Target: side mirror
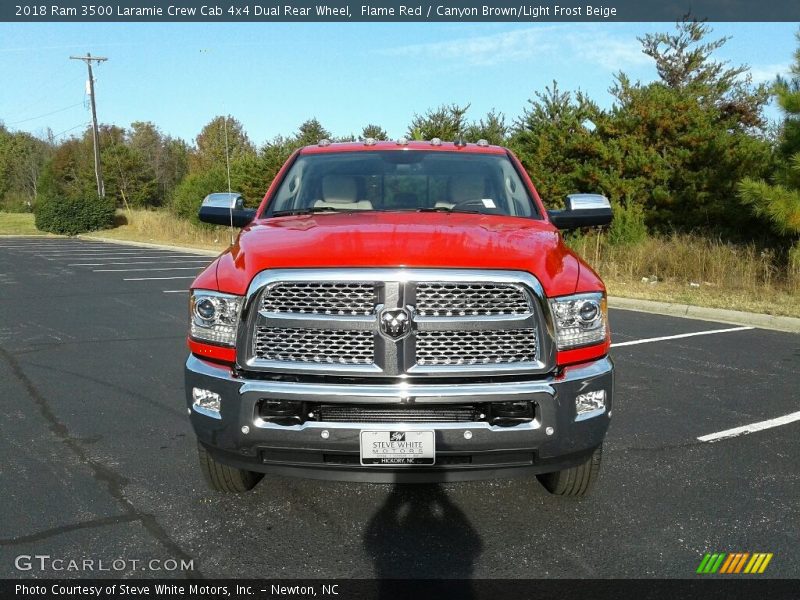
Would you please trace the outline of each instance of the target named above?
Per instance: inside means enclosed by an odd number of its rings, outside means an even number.
[[[244,198],[240,193],[230,192],[208,194],[204,199],[199,210],[199,221],[217,225],[232,225],[236,227],[244,227],[252,221],[256,213],[254,209],[244,209]]]
[[[611,223],[613,215],[609,200],[604,195],[594,194],[572,194],[567,196],[564,210],[548,210],[548,215],[552,224],[559,229],[569,230],[587,227],[607,225]]]

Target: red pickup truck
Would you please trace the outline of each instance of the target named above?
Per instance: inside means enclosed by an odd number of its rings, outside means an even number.
[[[497,476],[535,475],[550,492],[561,495],[585,495],[598,475],[603,441],[611,416],[613,373],[604,284],[592,269],[564,245],[558,230],[609,224],[613,215],[606,197],[589,194],[569,195],[564,210],[547,211],[521,164],[509,150],[484,142],[367,141],[350,143],[322,142],[296,151],[279,172],[257,210],[244,209],[239,194],[213,194],[200,208],[201,221],[243,227],[235,243],[198,276],[191,286],[189,349],[185,372],[187,408],[198,439],[200,466],[212,489],[240,493],[255,486],[265,473],[378,482],[454,481]]]

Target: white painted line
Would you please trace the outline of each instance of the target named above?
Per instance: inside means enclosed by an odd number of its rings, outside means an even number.
[[[744,327],[739,327],[713,330],[709,330],[675,335],[643,339],[623,342],[613,343],[610,345],[613,347],[618,347],[642,344],[690,337],[740,331],[751,330],[755,327],[746,326]]]
[[[205,265],[210,264],[208,260],[177,260],[163,261],[160,260],[156,261],[145,261],[123,262],[92,263],[71,263],[66,266],[102,266],[135,265],[145,265],[149,264],[153,265],[174,263],[179,264],[201,263]]]
[[[104,260],[102,261],[111,260],[111,261],[118,260],[141,259],[151,259],[156,260],[162,258],[193,258],[197,255],[187,256],[180,255],[162,256],[151,256],[146,255],[142,256],[107,256],[109,257],[97,256],[71,257],[64,257],[60,260]],[[97,266],[93,263],[92,264],[88,264],[85,266]],[[52,261],[57,259],[48,259]],[[96,263],[100,265],[104,263]],[[67,265],[71,267],[75,265]]]
[[[44,257],[52,257],[56,258],[69,255],[76,255],[95,256],[101,254],[115,255],[140,254],[144,252],[148,252],[153,256],[167,256],[174,253],[167,251],[150,251],[139,249],[125,250],[121,250],[109,248],[110,249],[80,250],[46,251],[41,251],[27,252],[28,255],[36,255]]]
[[[181,270],[193,270],[198,271],[202,268],[197,266],[193,266],[191,267],[168,267],[146,268],[118,269],[93,269],[92,272],[127,272],[158,271]]]
[[[180,290],[163,290],[163,293],[189,293],[189,290],[187,289],[184,289]]]
[[[697,439],[702,442],[715,442],[721,440],[748,434],[788,424],[793,422],[800,421],[800,410],[780,417],[718,432],[698,437]]]
[[[187,279],[195,279],[195,276],[175,276],[173,277],[158,277],[136,278],[124,278],[123,281],[141,281],[160,280],[164,280]]]
[[[100,242],[65,242],[63,243],[59,243],[17,244],[16,246],[23,248],[48,248],[52,249],[65,248],[81,248],[104,247],[114,247],[118,245]]]

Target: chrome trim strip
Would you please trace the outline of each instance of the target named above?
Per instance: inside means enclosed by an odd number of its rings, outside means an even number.
[[[577,422],[586,420],[600,416],[606,413],[606,409],[605,407],[597,409],[583,413],[577,414],[575,421]]]
[[[419,404],[468,403],[511,401],[521,396],[540,394],[555,395],[554,389],[548,382],[499,383],[452,385],[433,385],[400,383],[396,384],[361,384],[357,386],[349,385],[279,382],[269,381],[257,382],[250,380],[240,387],[240,394],[256,393],[268,398],[273,397],[287,399],[298,397],[311,401],[335,403],[380,404]]]
[[[222,418],[221,413],[217,411],[213,411],[202,407],[196,404],[192,404],[192,409],[197,413],[213,419],[221,420]]]

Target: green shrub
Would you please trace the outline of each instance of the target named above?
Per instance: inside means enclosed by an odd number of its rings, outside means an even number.
[[[108,228],[113,225],[114,205],[106,199],[92,198],[56,198],[43,198],[39,201],[35,215],[35,221],[37,229],[59,234],[74,235],[84,232]]]
[[[614,217],[611,225],[608,231],[607,238],[608,244],[612,246],[623,246],[636,244],[641,242],[648,237],[648,230],[645,224],[645,216],[643,208],[639,205],[633,204],[625,204],[619,203],[614,208]]]
[[[37,229],[57,234],[74,235],[84,232],[108,228],[113,225],[115,209],[113,200],[109,198],[101,199],[90,193],[77,194],[73,195],[60,190],[50,170],[46,168],[40,179],[39,186],[39,197],[36,204],[35,217],[35,222]]]

